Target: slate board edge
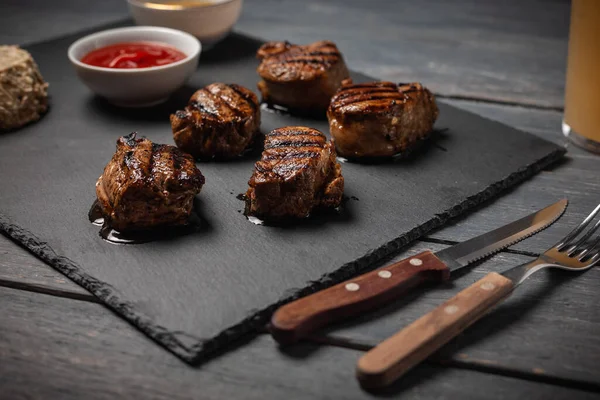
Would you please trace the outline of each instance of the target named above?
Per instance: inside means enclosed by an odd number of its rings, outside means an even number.
[[[89,291],[115,312],[123,317],[152,339],[188,363],[195,364],[205,361],[230,344],[252,332],[256,332],[266,324],[273,311],[283,304],[339,283],[367,270],[371,266],[377,262],[396,253],[403,247],[434,229],[443,225],[450,219],[456,217],[528,179],[544,168],[559,160],[567,152],[563,147],[557,149],[535,162],[524,167],[501,180],[492,184],[480,193],[474,195],[398,237],[367,253],[363,256],[319,278],[306,287],[291,290],[274,304],[257,311],[238,323],[224,330],[216,336],[209,339],[194,338],[197,343],[186,347],[176,335],[190,336],[182,333],[172,332],[157,324],[150,318],[137,310],[134,305],[119,298],[118,294],[112,286],[89,275],[74,261],[58,254],[45,242],[32,233],[13,223],[0,212],[0,231],[46,263]]]

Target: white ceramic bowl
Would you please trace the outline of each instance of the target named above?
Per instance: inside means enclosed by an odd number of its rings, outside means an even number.
[[[189,33],[200,39],[205,50],[211,47],[226,36],[237,21],[241,13],[243,0],[189,0],[182,2],[163,0],[128,0],[130,10],[137,24],[144,25],[162,26],[181,30]]]
[[[68,56],[82,82],[94,92],[116,105],[130,107],[143,107],[157,104],[166,100],[170,94],[183,85],[192,73],[196,70],[201,50],[201,43],[194,37],[184,32],[172,29],[157,27],[128,27],[108,30],[89,35],[78,40],[71,45],[68,50]],[[98,67],[86,64],[79,61],[90,51],[112,44],[136,41],[151,41],[164,43],[174,47],[188,55],[185,59],[166,65],[146,68],[122,69]]]

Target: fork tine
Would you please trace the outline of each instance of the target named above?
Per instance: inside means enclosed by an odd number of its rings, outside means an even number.
[[[592,248],[594,248],[595,242],[593,246],[588,245],[590,244],[585,242],[596,232],[600,226],[600,220],[598,220],[594,226],[587,231],[575,244],[570,247],[567,252],[570,257],[582,249],[585,253],[587,249],[588,251]],[[584,250],[582,246],[584,246],[587,248]]]
[[[600,259],[600,245],[597,250],[598,250],[596,254],[591,257],[591,261],[594,263],[598,262]]]
[[[598,236],[594,242],[585,249],[578,255],[578,259],[581,261],[583,259],[592,259],[600,257],[600,235],[598,235]]]
[[[590,222],[600,211],[600,203],[584,220],[580,225],[579,225],[556,245],[555,247],[560,251],[564,250],[568,243],[578,235],[581,231],[585,229]]]

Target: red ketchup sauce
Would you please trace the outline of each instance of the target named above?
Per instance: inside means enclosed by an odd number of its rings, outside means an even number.
[[[99,67],[124,69],[141,68],[146,68],[165,65],[179,61],[186,58],[186,54],[175,48],[165,44],[154,42],[131,42],[127,43],[119,43],[103,47],[92,51],[84,56],[81,60],[83,63]]]

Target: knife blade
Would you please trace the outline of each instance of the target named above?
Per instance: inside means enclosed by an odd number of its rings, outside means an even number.
[[[411,289],[426,282],[439,282],[449,279],[451,273],[472,263],[495,253],[546,228],[558,219],[566,209],[568,201],[563,199],[547,207],[494,230],[434,253],[430,251],[425,251],[413,256],[380,268],[292,302],[280,307],[273,315],[268,329],[275,340],[282,344],[291,344],[328,324],[353,316],[383,305],[397,298]]]

